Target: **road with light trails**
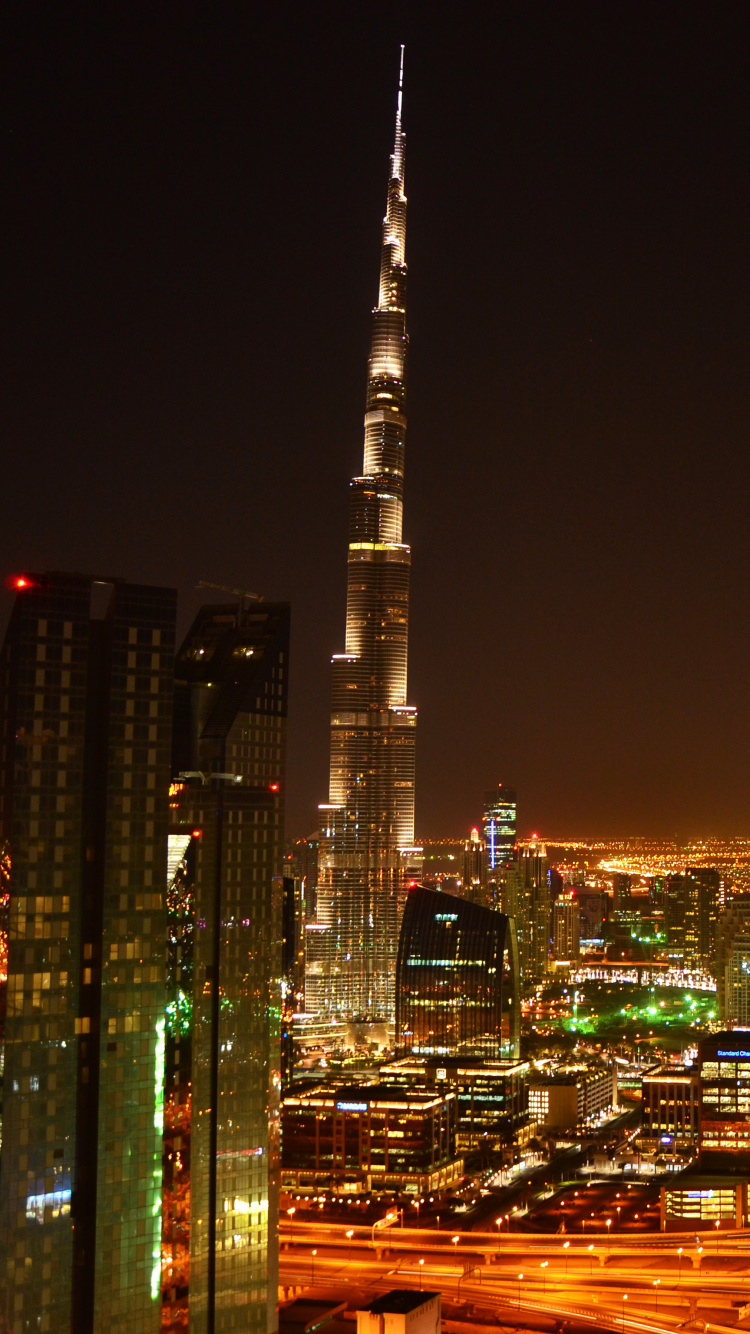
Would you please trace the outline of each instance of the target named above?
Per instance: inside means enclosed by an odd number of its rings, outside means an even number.
[[[473,1265],[468,1273],[454,1258],[446,1256],[444,1264],[431,1257],[420,1266],[418,1257],[375,1257],[338,1254],[323,1246],[315,1248],[315,1255],[305,1247],[282,1251],[280,1281],[285,1288],[318,1286],[346,1288],[350,1286],[378,1293],[394,1287],[439,1288],[445,1297],[495,1311],[499,1305],[524,1316],[535,1314],[632,1334],[665,1334],[695,1317],[699,1295],[714,1314],[722,1306],[721,1321],[710,1320],[711,1331],[734,1330],[737,1314],[731,1303],[747,1300],[747,1280],[740,1275],[701,1281],[697,1274],[689,1292],[684,1281],[658,1279],[658,1291],[652,1275],[619,1277],[619,1281],[600,1272],[593,1281],[587,1277],[534,1272],[527,1268],[521,1280],[516,1272],[501,1273],[498,1266]]]

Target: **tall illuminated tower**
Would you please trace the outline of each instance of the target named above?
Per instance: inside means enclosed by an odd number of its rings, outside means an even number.
[[[176,594],[171,590],[61,573],[22,576],[0,658],[0,837],[11,854],[8,1007],[0,1061],[4,1074],[0,1178],[0,1329],[17,1334],[99,1334],[157,1334],[161,1327],[161,1230],[165,1015],[165,904]]]
[[[406,278],[405,250],[404,137],[401,124],[403,69],[402,46],[395,133],[383,227],[378,304],[374,310],[367,382],[363,474],[351,480],[345,652],[333,657],[329,803],[322,807],[317,929],[309,934],[306,1009],[348,1019],[393,1020],[395,965],[403,897],[413,855],[416,710],[407,704],[407,649],[411,552],[401,539],[406,425],[406,364],[408,341],[405,326]]]

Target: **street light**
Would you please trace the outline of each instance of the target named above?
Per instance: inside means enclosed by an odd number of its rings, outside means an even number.
[[[520,1313],[521,1305],[521,1282],[524,1276],[522,1272],[518,1274],[518,1308]]]
[[[588,1246],[588,1250],[590,1254],[590,1276],[593,1272],[593,1253],[594,1247],[593,1243]]]
[[[351,1263],[352,1240],[354,1233],[354,1229],[350,1229],[346,1231],[346,1236],[349,1241],[349,1262]]]
[[[652,1282],[655,1289],[655,1309],[658,1313],[658,1288],[660,1284],[660,1279],[656,1279]]]
[[[287,1209],[290,1221],[290,1245],[293,1244],[293,1216],[296,1211],[295,1206],[292,1206]]]
[[[563,1244],[563,1248],[566,1252],[565,1259],[565,1270],[566,1276],[568,1271],[568,1252],[571,1242],[567,1241]]]
[[[546,1275],[544,1272],[548,1266],[549,1261],[545,1260],[546,1261],[541,1262],[540,1267],[543,1271],[542,1275],[543,1279],[543,1296],[545,1295],[546,1289]]]
[[[317,1254],[317,1250],[313,1248],[311,1255],[311,1285],[314,1286],[314,1277],[315,1257]]]
[[[425,1262],[424,1258],[419,1260],[419,1280],[420,1292],[422,1289],[422,1281],[423,1267]]]
[[[682,1261],[683,1247],[679,1247],[677,1252],[679,1257],[678,1283],[678,1286],[681,1280],[681,1267]]]
[[[622,1298],[622,1322],[623,1334],[625,1329],[625,1303],[629,1294],[625,1293]]]
[[[610,1218],[606,1220],[607,1233],[608,1241],[608,1255],[610,1252],[610,1231],[612,1219]]]
[[[718,1256],[719,1248],[719,1237],[720,1219],[715,1220],[716,1236],[716,1251]]]

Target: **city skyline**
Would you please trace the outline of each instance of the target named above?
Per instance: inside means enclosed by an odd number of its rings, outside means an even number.
[[[1,569],[101,568],[179,587],[183,631],[202,600],[199,579],[244,586],[294,603],[297,671],[290,684],[290,833],[310,834],[326,779],[327,662],[344,606],[335,581],[345,532],[344,479],[355,470],[365,339],[360,312],[375,299],[370,257],[381,203],[373,169],[390,109],[386,73],[402,40],[410,58],[412,337],[409,535],[415,547],[410,693],[420,711],[417,834],[474,825],[483,795],[505,774],[519,788],[521,833],[535,828],[718,836],[743,832],[747,804],[744,630],[749,555],[743,509],[748,480],[744,326],[748,283],[744,92],[748,22],[741,6],[581,6],[570,10],[471,7],[459,18],[436,6],[428,30],[406,12],[373,25],[371,9],[330,6],[294,21],[227,10],[219,26],[188,5],[179,24],[137,8],[121,21],[102,13],[84,33],[65,16],[8,17],[13,330],[6,362],[12,467],[0,553]],[[444,635],[446,607],[460,608],[461,635]],[[202,504],[209,470],[212,505]]]

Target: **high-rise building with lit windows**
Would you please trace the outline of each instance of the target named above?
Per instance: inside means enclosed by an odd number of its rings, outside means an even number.
[[[393,1021],[396,950],[405,888],[414,860],[415,709],[407,703],[407,654],[411,552],[401,538],[406,420],[406,299],[404,157],[402,123],[403,47],[395,131],[383,227],[378,302],[374,311],[367,381],[363,472],[351,481],[345,651],[333,657],[333,677],[329,801],[321,809],[322,818],[316,928],[308,937],[306,1009],[349,1019]]]
[[[487,851],[487,867],[490,874],[510,864],[515,854],[514,851],[517,839],[517,796],[515,788],[499,783],[497,790],[486,795],[482,824],[482,831]]]
[[[8,1009],[3,1038],[4,1084],[0,1194],[0,1327],[9,1333],[156,1334],[161,1324],[161,1171],[165,1030],[165,899],[176,595],[172,590],[55,573],[21,577],[0,660],[0,837],[10,851]]]
[[[175,1271],[173,1284],[165,1275],[165,1295],[178,1307],[186,1302],[193,1334],[266,1334],[277,1328],[279,1141],[284,804],[289,653],[289,605],[257,602],[250,607],[211,604],[200,611],[176,657],[170,843],[175,867],[182,864],[184,911],[193,925],[185,999],[177,995],[178,1007],[191,1000],[189,1042],[179,1023],[170,1032],[167,1124],[175,1129],[166,1153],[182,1157],[186,1130],[190,1137],[188,1238],[175,1201],[170,1200],[173,1235],[165,1237]],[[185,1170],[174,1183],[175,1195],[185,1187]],[[175,932],[185,956],[185,925]]]

